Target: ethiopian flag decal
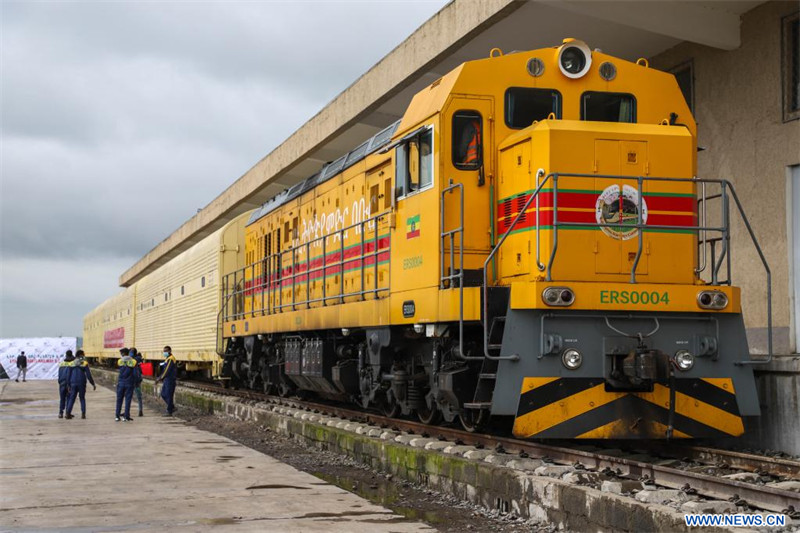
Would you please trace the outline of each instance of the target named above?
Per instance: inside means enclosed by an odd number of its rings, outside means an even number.
[[[407,239],[419,237],[420,233],[420,215],[418,214],[414,216],[407,219]]]

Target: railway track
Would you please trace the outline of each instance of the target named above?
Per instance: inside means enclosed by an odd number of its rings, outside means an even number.
[[[663,456],[690,461],[716,467],[733,469],[765,475],[800,480],[800,461],[793,460],[781,457],[775,457],[715,448],[677,444],[665,445],[661,444],[648,445],[648,450],[656,452]]]
[[[588,469],[610,473],[618,477],[645,481],[665,488],[694,491],[699,495],[711,499],[735,501],[739,507],[745,505],[754,509],[795,514],[800,508],[800,493],[758,482],[747,482],[657,463],[664,462],[654,457],[652,462],[608,454],[601,450],[592,450],[527,441],[494,435],[470,432],[446,426],[431,426],[415,421],[387,417],[377,414],[311,401],[268,395],[252,391],[228,389],[216,385],[194,382],[181,382],[181,386],[261,402],[295,408],[373,425],[498,451],[546,460],[557,464],[580,465]],[[719,466],[723,465],[728,469],[738,470],[785,478],[800,479],[800,462],[782,458],[775,458],[711,448],[678,444],[659,444],[647,448],[650,453],[656,452],[667,457],[687,458],[696,463]]]

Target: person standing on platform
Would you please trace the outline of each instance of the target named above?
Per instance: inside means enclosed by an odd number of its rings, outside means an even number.
[[[143,381],[142,366],[143,359],[141,355],[135,348],[131,348],[131,355],[135,360],[137,364],[136,365],[134,375],[134,392],[136,396],[139,410],[138,414],[139,418],[143,416],[143,407],[141,385]]]
[[[63,418],[67,402],[69,390],[69,374],[72,362],[74,361],[74,356],[72,350],[67,350],[64,360],[59,364],[58,375],[58,381],[60,398],[59,413],[58,417]]]
[[[19,382],[20,374],[22,377],[22,381],[24,382],[26,381],[27,365],[27,358],[23,350],[20,355],[17,357],[16,364],[18,371],[17,379],[14,381]]]
[[[118,421],[122,420],[127,422],[134,421],[130,416],[130,409],[135,381],[135,370],[137,363],[135,359],[130,356],[130,351],[127,347],[120,349],[121,358],[117,362],[119,370],[117,386],[116,411],[115,420]],[[125,402],[124,414],[121,418],[121,412],[123,401]]]
[[[85,359],[84,350],[77,350],[75,359],[71,364],[68,380],[69,388],[69,395],[66,408],[65,419],[73,419],[72,411],[76,398],[80,397],[81,411],[81,418],[86,419],[86,405],[85,396],[87,380],[93,386],[93,390],[96,390],[96,385],[93,379],[88,363]]]
[[[172,354],[171,346],[165,346],[163,352],[165,360],[161,365],[162,369],[160,376],[157,378],[156,383],[163,381],[163,385],[161,389],[161,396],[166,404],[166,411],[165,416],[172,416],[175,410],[174,403],[174,395],[177,377],[177,371],[176,360]]]

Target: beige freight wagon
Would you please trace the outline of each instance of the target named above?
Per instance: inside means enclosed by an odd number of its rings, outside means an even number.
[[[199,371],[209,378],[219,376],[222,360],[217,354],[218,317],[221,304],[220,281],[224,275],[244,267],[244,249],[242,245],[245,225],[250,216],[249,212],[240,216],[121,292],[105,301],[84,317],[84,347],[87,357],[100,361],[119,358],[119,348],[135,346],[147,360],[160,360],[163,346],[170,345],[178,361],[182,363],[186,371]]]
[[[103,359],[113,357],[118,357],[118,349],[124,346],[130,346],[133,340],[135,309],[135,285],[123,290],[102,303],[84,317],[83,340],[83,348],[87,356],[96,359]]]

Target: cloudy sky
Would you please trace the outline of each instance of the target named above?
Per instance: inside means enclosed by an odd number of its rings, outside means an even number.
[[[81,335],[83,315],[116,291],[119,275],[270,151],[443,6],[447,1],[277,2],[260,1],[18,2],[2,0],[0,43],[2,87],[0,157],[0,337]]]

